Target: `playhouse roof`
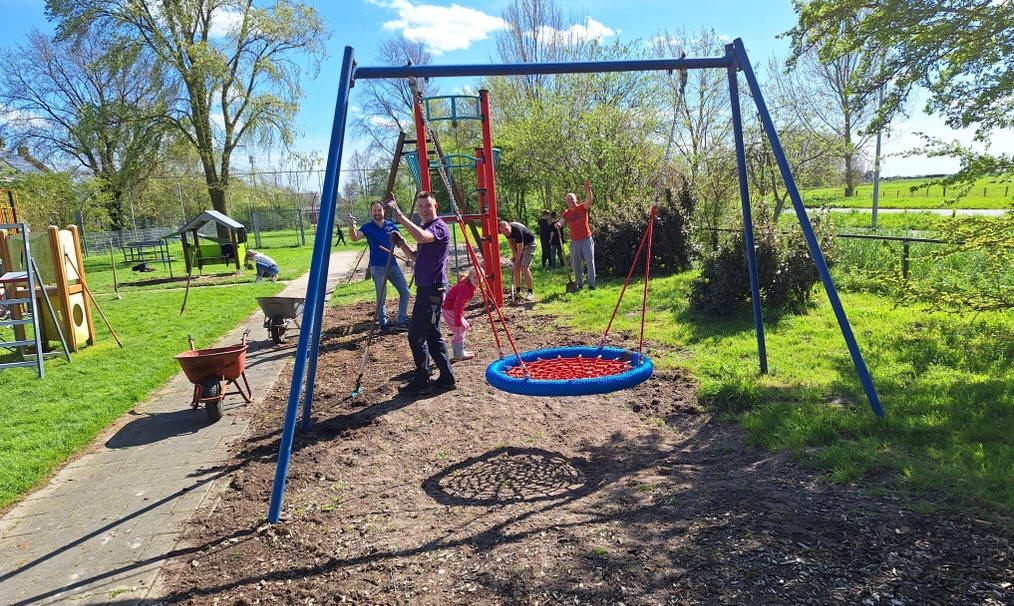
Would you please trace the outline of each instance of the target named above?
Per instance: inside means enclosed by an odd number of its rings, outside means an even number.
[[[214,222],[229,228],[239,230],[246,230],[244,225],[217,211],[213,210],[204,210],[201,214],[188,222],[184,226],[178,230],[178,233],[183,234],[188,231],[199,228],[209,222]]]

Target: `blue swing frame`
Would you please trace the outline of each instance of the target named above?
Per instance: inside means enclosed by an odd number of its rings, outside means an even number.
[[[768,372],[754,245],[737,77],[742,70],[808,246],[871,408],[878,417],[884,417],[884,411],[833,282],[824,255],[820,249],[741,38],[725,46],[725,53],[722,57],[653,59],[649,60],[529,63],[474,65],[422,65],[371,67],[356,67],[353,47],[345,47],[333,123],[303,316],[294,365],[268,516],[270,524],[279,521],[301,398],[303,402],[302,430],[309,429],[317,359],[319,349],[331,242],[334,230],[339,174],[346,130],[350,90],[354,81],[364,79],[498,76],[544,74],[723,69],[727,70],[752,298],[761,373]]]

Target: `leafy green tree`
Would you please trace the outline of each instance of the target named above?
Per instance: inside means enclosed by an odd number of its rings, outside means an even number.
[[[883,57],[881,68],[873,73],[866,85],[870,90],[890,83],[879,118],[882,123],[898,110],[917,87],[926,88],[930,95],[924,111],[942,116],[952,128],[974,127],[976,141],[987,144],[996,130],[1014,126],[1014,105],[1010,101],[1014,86],[1014,4],[1007,1],[977,0],[883,0],[875,3],[861,0],[795,0],[799,22],[790,32],[795,54],[817,47],[823,59],[832,59],[850,52],[865,51],[868,57]],[[1014,211],[994,221],[949,221],[940,226],[939,237],[956,244],[941,254],[974,254],[984,259],[975,275],[955,277],[955,283],[939,289],[935,284],[905,283],[909,296],[953,309],[987,310],[1014,307],[1009,287],[1010,243],[1014,238]],[[1014,172],[1014,159],[1005,155],[990,155],[972,151],[959,144],[931,140],[925,151],[930,155],[955,155],[962,160],[962,169],[942,182],[968,184],[980,176]]]
[[[55,165],[69,160],[82,166],[95,176],[106,194],[109,227],[122,230],[131,220],[125,208],[128,189],[146,178],[158,164],[156,159],[168,131],[168,123],[164,118],[168,93],[161,68],[151,53],[139,44],[109,45],[100,32],[91,30],[73,40],[57,41],[33,30],[26,45],[0,51],[0,103],[15,110],[7,114],[5,128],[19,142],[29,143]]]
[[[105,227],[107,219],[107,201],[108,191],[100,179],[95,178],[77,179],[69,171],[20,174],[14,180],[11,186],[19,192],[20,205],[26,221],[36,232],[43,230],[49,225],[56,225],[62,227],[76,223],[76,212],[80,211],[85,219],[85,227]]]
[[[941,115],[952,128],[974,127],[977,141],[988,142],[992,131],[1014,125],[1014,106],[1010,102],[1014,79],[1010,57],[1014,55],[1014,3],[988,0],[884,0],[873,2],[866,0],[793,0],[799,23],[789,32],[796,56],[816,47],[824,61],[834,60],[851,53],[862,52],[866,58],[864,67],[871,68],[875,58],[883,58],[878,69],[869,70],[864,89],[873,90],[888,84],[876,129],[901,108],[915,89],[922,87],[931,92],[925,111]],[[969,180],[981,175],[975,165],[967,165],[955,178]],[[1014,160],[1001,155],[996,165],[1009,173],[1014,168]]]
[[[145,0],[46,0],[47,15],[57,22],[59,36],[70,39],[97,28],[109,33],[113,44],[128,40],[142,40],[181,91],[167,115],[173,127],[198,151],[212,207],[227,214],[227,195],[232,154],[239,144],[268,145],[277,141],[286,146],[294,140],[293,122],[302,92],[299,82],[301,70],[297,60],[308,59],[314,71],[318,68],[326,31],[317,10],[292,0],[256,3],[252,0],[166,0],[156,3]]]

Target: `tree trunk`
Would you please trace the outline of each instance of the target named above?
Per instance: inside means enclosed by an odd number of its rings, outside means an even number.
[[[110,196],[109,200],[106,204],[106,208],[109,218],[111,231],[118,231],[125,228],[126,219],[123,199],[124,195],[122,190],[118,188],[110,188],[108,192]]]
[[[853,153],[847,153],[844,155],[845,167],[845,190],[844,197],[849,198],[853,197],[855,186],[853,182],[854,175],[852,167],[853,165]]]

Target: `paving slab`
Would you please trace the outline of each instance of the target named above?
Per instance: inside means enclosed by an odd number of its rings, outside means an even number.
[[[59,604],[136,606],[158,604],[162,589],[158,579],[165,561],[188,550],[179,543],[186,524],[204,504],[213,503],[229,469],[225,465],[249,427],[253,409],[236,396],[227,397],[224,418],[212,424],[203,409],[191,410],[192,385],[181,372],[109,427],[43,486],[0,517],[0,605],[11,606]],[[248,327],[251,331],[245,371],[256,403],[262,401],[277,380],[289,381],[279,373],[295,352],[295,337],[276,347],[267,336],[259,309],[215,346],[235,345]],[[328,291],[351,272],[358,256],[356,250],[333,252],[329,264]],[[289,283],[279,296],[305,297],[308,274]]]

